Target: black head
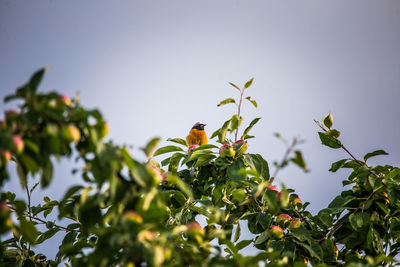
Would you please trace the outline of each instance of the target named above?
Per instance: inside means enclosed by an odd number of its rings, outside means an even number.
[[[204,130],[204,126],[205,126],[207,125],[199,122],[197,122],[192,128],[192,129],[203,130]]]

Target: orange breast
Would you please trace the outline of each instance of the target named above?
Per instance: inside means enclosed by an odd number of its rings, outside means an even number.
[[[186,143],[187,141],[188,146],[195,144],[202,145],[209,143],[208,142],[207,136],[204,130],[191,129],[190,133],[189,134],[186,138]]]

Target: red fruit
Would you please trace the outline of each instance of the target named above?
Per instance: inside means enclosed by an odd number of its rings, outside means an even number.
[[[276,225],[272,225],[270,229],[270,233],[272,238],[277,239],[281,239],[283,237],[284,233],[283,229],[280,227]]]
[[[299,228],[301,225],[302,224],[300,219],[296,218],[292,218],[290,223],[289,228],[292,229]]]
[[[162,174],[162,182],[166,181],[166,180],[168,176],[168,175],[172,174],[168,171],[167,171],[163,173]]]
[[[12,138],[13,142],[13,146],[17,154],[18,153],[22,153],[24,149],[24,143],[23,139],[19,136],[13,136]]]
[[[233,157],[232,158],[235,156],[235,152],[232,145],[228,144],[224,144],[224,145],[220,147],[219,152],[221,158],[229,157]]]
[[[287,214],[281,214],[277,217],[276,222],[278,223],[282,221],[285,223],[291,220],[291,216],[290,216]]]
[[[192,152],[193,149],[200,147],[200,145],[196,144],[192,144],[194,145],[190,145],[188,148],[188,155],[191,151]]]
[[[135,211],[129,210],[124,213],[123,218],[124,221],[128,221],[132,222],[136,224],[141,224],[143,221],[142,217],[137,213]]]
[[[269,190],[277,191],[278,193],[278,191],[277,187],[273,186],[274,185],[270,185],[266,188]]]
[[[153,178],[155,183],[157,184],[163,181],[163,176],[162,176],[160,168],[157,167],[149,163],[148,165],[147,163],[147,169],[150,174]]]
[[[205,232],[203,228],[202,228],[198,222],[192,222],[188,224],[187,225],[187,233],[192,236],[197,235],[203,236]]]
[[[70,98],[66,95],[65,94],[61,94],[60,97],[61,102],[65,104],[66,106],[70,106],[72,102]]]
[[[80,133],[79,129],[74,125],[70,124],[71,125],[64,126],[61,131],[62,137],[66,140],[71,142],[72,141],[77,142],[79,141],[81,136]]]
[[[234,149],[236,152],[236,156],[239,157],[245,153],[248,147],[248,145],[246,141],[244,140],[237,140],[234,144]]]

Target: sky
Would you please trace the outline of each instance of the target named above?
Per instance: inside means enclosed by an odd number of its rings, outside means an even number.
[[[132,144],[134,158],[143,159],[141,149],[152,137],[159,136],[164,139],[177,137],[184,138],[196,121],[207,123],[206,130],[209,135],[236,112],[235,106],[217,107],[218,102],[228,97],[239,98],[238,91],[227,83],[232,82],[241,85],[254,76],[254,82],[247,93],[258,102],[257,110],[246,102],[242,109],[244,127],[255,117],[262,117],[251,133],[257,138],[249,140],[248,152],[261,154],[269,163],[273,173],[272,161],[281,159],[286,147],[272,135],[277,132],[289,139],[297,136],[307,141],[300,146],[311,172],[306,174],[294,166],[283,170],[278,174],[278,182],[295,189],[303,200],[311,202],[309,210],[315,213],[328,205],[331,200],[343,190],[341,181],[350,174],[348,170],[340,170],[336,173],[327,172],[332,162],[348,157],[344,151],[331,149],[321,145],[313,119],[321,120],[324,115],[332,111],[335,128],[342,132],[340,140],[357,157],[361,158],[367,153],[381,148],[390,154],[370,159],[369,164],[390,164],[399,166],[400,158],[400,1],[377,1],[364,0],[344,1],[269,1],[261,0],[175,1],[109,1],[105,0],[61,1],[0,0],[0,100],[28,80],[33,72],[44,66],[51,66],[40,88],[43,92],[56,90],[72,97],[79,92],[82,105],[88,108],[99,108],[111,126],[109,138],[120,144]],[[45,194],[58,200],[70,185],[81,183],[81,179],[69,172],[74,165],[73,160],[63,160],[57,164],[52,185],[45,191],[37,191],[33,197],[34,204],[39,204]],[[12,176],[4,189],[18,192],[20,199],[25,197],[13,167]],[[55,255],[61,235],[57,234],[53,243],[38,247],[48,255]],[[0,103],[0,112],[17,107],[15,103]]]

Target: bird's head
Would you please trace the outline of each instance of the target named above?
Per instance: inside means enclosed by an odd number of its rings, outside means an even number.
[[[195,123],[195,124],[192,128],[192,129],[203,130],[204,130],[204,126],[205,126],[207,125],[199,122]]]

